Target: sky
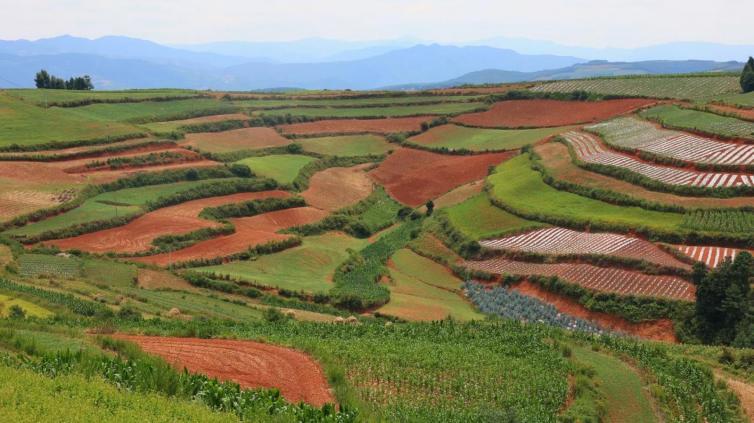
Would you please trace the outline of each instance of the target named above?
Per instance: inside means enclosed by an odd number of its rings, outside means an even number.
[[[553,41],[561,44],[594,47],[636,47],[674,41],[703,41],[733,44],[754,44],[754,26],[750,23],[754,12],[754,0],[517,0],[210,0],[0,0],[0,8],[3,12],[0,39],[36,39],[67,34],[90,38],[108,35],[120,35],[146,39],[167,44],[184,44],[220,41],[286,41],[315,37],[358,41],[409,38],[445,43],[461,43],[497,37],[517,37]]]

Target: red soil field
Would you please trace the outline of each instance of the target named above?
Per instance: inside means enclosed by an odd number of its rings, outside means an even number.
[[[396,150],[374,170],[370,172],[370,176],[385,187],[391,196],[400,202],[414,207],[422,205],[429,200],[437,197],[457,187],[483,178],[487,175],[489,167],[496,165],[518,153],[510,152],[462,156],[458,155],[445,155],[418,150],[401,148]]]
[[[266,191],[264,192],[250,192],[200,199],[156,210],[139,217],[123,226],[90,233],[74,237],[44,242],[45,244],[54,245],[64,250],[76,249],[93,253],[102,253],[113,252],[130,254],[149,250],[154,239],[164,235],[178,235],[188,233],[199,229],[220,226],[218,222],[202,219],[197,216],[205,207],[215,207],[220,205],[267,198],[287,198],[289,194],[283,191]]]
[[[230,235],[223,236],[200,242],[191,246],[174,252],[142,257],[133,258],[132,261],[164,266],[174,263],[202,259],[208,259],[227,256],[241,252],[251,247],[273,241],[282,241],[291,235],[278,234],[275,232],[291,227],[315,222],[324,218],[328,213],[322,210],[310,207],[301,207],[281,210],[250,217],[228,219],[236,227],[236,232]]]
[[[535,298],[552,305],[559,311],[571,316],[595,322],[603,328],[626,333],[646,339],[670,342],[676,342],[672,320],[667,319],[638,323],[632,323],[620,317],[601,312],[590,311],[576,301],[564,296],[550,292],[529,281],[524,281],[511,287],[520,293]]]
[[[468,261],[463,264],[470,268],[496,274],[506,274],[526,276],[535,275],[550,277],[556,276],[568,282],[597,291],[628,295],[651,297],[659,297],[687,301],[695,301],[695,288],[693,284],[679,277],[671,276],[648,275],[640,272],[613,268],[600,267],[588,264],[560,263],[536,263],[516,261],[503,258],[494,258],[489,260],[477,261]]]
[[[374,119],[353,119],[331,120],[323,120],[312,122],[283,125],[279,126],[284,134],[296,134],[300,135],[313,134],[338,134],[361,133],[374,133],[381,134],[417,131],[421,130],[421,124],[434,118],[433,116],[421,116],[417,117],[396,118]]]
[[[133,342],[140,346],[145,352],[159,356],[178,369],[185,368],[194,373],[199,373],[225,381],[232,381],[247,389],[260,388],[276,388],[287,401],[295,403],[302,401],[317,407],[335,402],[322,369],[312,358],[301,352],[291,349],[252,341],[234,340],[162,337],[125,335],[114,335],[115,338]]]
[[[187,134],[185,140],[180,145],[189,146],[204,151],[220,153],[224,152],[242,150],[250,150],[271,147],[283,146],[289,144],[291,141],[283,137],[276,131],[272,128],[260,127],[254,127],[218,132]]]
[[[523,127],[545,127],[578,124],[603,120],[635,110],[655,103],[657,101],[644,99],[621,99],[591,102],[583,101],[535,100],[517,100],[505,101],[494,104],[489,110],[483,112],[464,114],[456,117],[453,121],[470,126],[518,128]]]
[[[357,203],[371,194],[374,185],[365,170],[371,164],[364,164],[346,168],[329,168],[315,174],[310,178],[309,188],[301,194],[308,204],[317,208],[329,211],[334,211]]]

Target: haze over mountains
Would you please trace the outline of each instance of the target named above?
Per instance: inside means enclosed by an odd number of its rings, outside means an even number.
[[[32,87],[34,73],[42,68],[62,77],[89,73],[98,89],[148,88],[166,87],[232,90],[250,90],[283,88],[332,89],[372,89],[395,86],[406,88],[455,85],[469,83],[492,83],[650,73],[673,73],[739,70],[745,57],[754,54],[754,46],[734,46],[706,43],[676,43],[632,49],[601,49],[563,46],[553,42],[500,38],[462,46],[430,44],[411,39],[365,42],[312,39],[289,42],[226,42],[195,45],[166,46],[149,41],[119,36],[109,36],[92,40],[69,36],[33,40],[0,41],[0,87]],[[589,62],[596,59],[606,59],[620,62]]]

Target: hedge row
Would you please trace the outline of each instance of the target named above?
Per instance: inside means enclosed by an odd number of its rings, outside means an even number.
[[[87,150],[64,154],[30,154],[6,156],[1,156],[0,161],[26,161],[47,162],[64,161],[101,156],[130,150],[158,145],[175,146],[174,141],[162,140],[146,140],[142,142],[109,146],[102,148]]]
[[[246,217],[283,209],[306,206],[305,200],[300,197],[290,197],[288,198],[271,198],[247,201],[245,202],[222,205],[217,207],[210,207],[203,209],[199,216],[206,219],[219,220],[230,218]]]
[[[127,140],[146,137],[148,134],[144,132],[135,132],[114,136],[107,136],[89,139],[80,140],[58,141],[53,141],[39,144],[27,145],[12,144],[8,146],[0,147],[0,152],[23,152],[32,151],[51,150],[92,145],[109,144]]]
[[[218,265],[228,261],[237,260],[248,260],[261,255],[271,254],[302,245],[302,239],[298,237],[291,237],[286,239],[278,241],[272,241],[254,246],[251,246],[245,251],[226,256],[220,256],[213,258],[205,258],[186,261],[170,265],[173,268],[185,268]]]
[[[91,98],[76,100],[46,102],[47,107],[54,107],[71,108],[85,106],[95,104],[109,104],[130,103],[153,102],[162,102],[193,99],[204,98],[208,98],[209,96],[202,94],[194,94],[196,95],[184,96],[161,96],[141,98],[131,98],[127,97],[117,98]]]

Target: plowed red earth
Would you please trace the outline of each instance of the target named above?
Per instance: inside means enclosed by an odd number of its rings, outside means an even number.
[[[364,169],[371,164],[365,164],[346,168],[329,168],[310,177],[309,188],[301,194],[308,204],[314,207],[330,211],[337,210],[357,203],[368,196],[372,192],[373,184]]]
[[[524,281],[511,288],[525,295],[536,298],[552,305],[559,311],[568,315],[595,322],[603,328],[626,333],[647,339],[671,342],[676,342],[675,334],[672,321],[667,319],[638,323],[633,323],[619,317],[605,313],[591,311],[572,299],[547,291],[528,281]]]
[[[385,187],[391,196],[402,203],[416,207],[457,187],[483,178],[487,175],[489,167],[496,165],[513,156],[517,153],[511,152],[462,156],[458,155],[444,155],[418,150],[401,148],[395,151],[377,168],[370,172],[370,176]]]
[[[283,191],[266,191],[243,193],[195,200],[177,205],[156,210],[139,217],[123,226],[90,233],[79,236],[45,242],[45,244],[54,245],[64,250],[76,249],[93,253],[104,253],[108,252],[125,253],[135,253],[149,250],[154,239],[164,235],[180,235],[200,229],[219,226],[219,223],[199,218],[199,214],[205,207],[215,207],[220,205],[267,198],[287,198],[289,194]]]
[[[174,252],[135,258],[131,261],[153,264],[163,266],[174,263],[202,259],[208,259],[227,256],[241,252],[251,247],[273,241],[282,241],[291,235],[278,234],[275,232],[291,227],[315,222],[327,216],[328,212],[311,207],[301,207],[281,210],[250,217],[229,219],[236,229],[235,233],[200,242],[189,247]]]
[[[359,133],[376,133],[381,134],[416,131],[420,130],[422,123],[433,119],[433,116],[422,116],[418,117],[395,118],[377,119],[353,119],[331,120],[323,120],[312,122],[283,125],[279,126],[283,133],[288,134],[336,134]]]
[[[594,102],[580,101],[534,100],[517,100],[498,102],[487,111],[460,115],[453,120],[466,125],[485,127],[506,127],[510,128],[525,127],[544,127],[576,124],[599,121],[630,112],[639,108],[655,103],[655,100],[637,99],[620,99]]]
[[[185,368],[194,373],[199,373],[225,381],[233,381],[245,388],[277,388],[282,396],[290,402],[305,402],[318,407],[335,401],[327,382],[322,368],[308,355],[292,349],[250,341],[232,340],[116,335],[117,338],[133,342],[140,346],[145,352],[159,356],[178,369]]]
[[[261,127],[255,127],[219,132],[187,134],[185,141],[180,145],[190,146],[200,150],[211,152],[220,153],[238,150],[250,150],[271,147],[283,146],[289,144],[290,140],[281,136],[278,132],[271,128]]]

